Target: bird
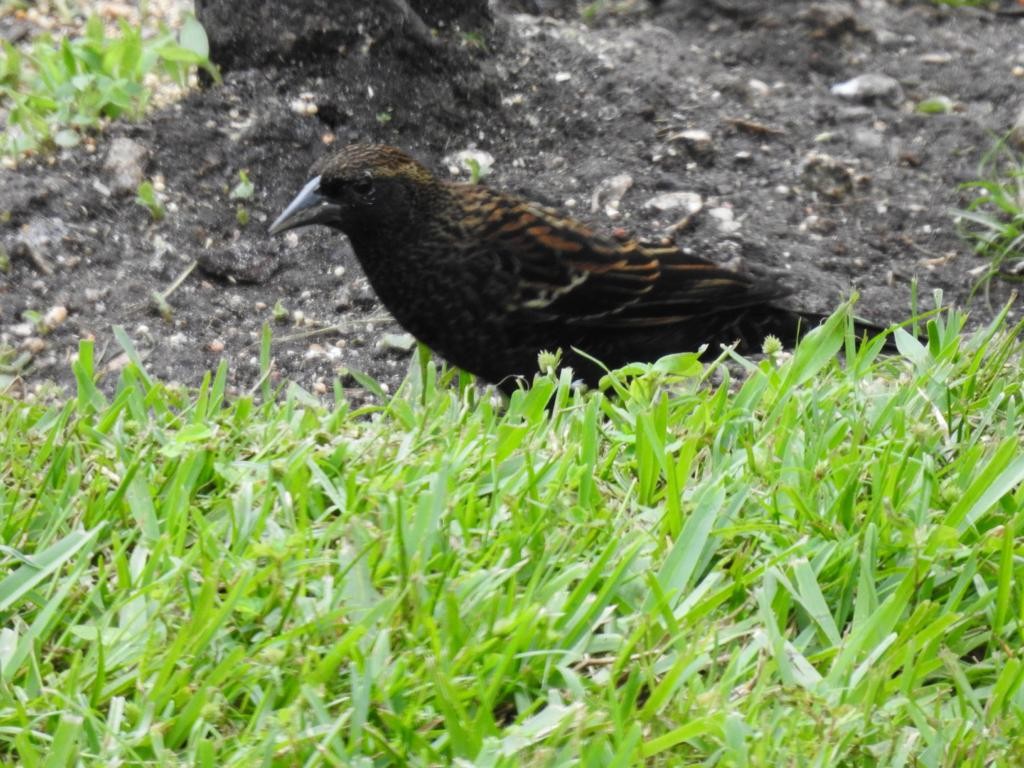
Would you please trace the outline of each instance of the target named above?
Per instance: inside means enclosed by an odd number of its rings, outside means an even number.
[[[402,327],[449,363],[509,392],[537,372],[539,352],[562,350],[561,364],[571,366],[576,380],[595,387],[607,370],[638,362],[651,362],[673,352],[703,352],[705,357],[720,353],[721,344],[733,344],[742,355],[760,351],[769,334],[790,348],[825,316],[786,307],[784,301],[792,292],[775,280],[743,274],[670,244],[615,239],[541,204],[482,185],[442,180],[400,148],[378,144],[353,144],[324,155],[310,168],[308,181],[269,228],[270,236],[308,225],[324,225],[345,234],[374,291]],[[863,323],[855,328],[873,333],[882,329]]]

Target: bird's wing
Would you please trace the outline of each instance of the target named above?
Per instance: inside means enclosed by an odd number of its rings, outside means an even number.
[[[636,250],[659,263],[659,275],[652,289],[636,302],[624,308],[615,315],[616,325],[657,325],[688,321],[694,317],[733,312],[748,307],[765,304],[790,294],[788,289],[769,279],[760,279],[722,267],[704,258],[684,252],[676,246],[653,245],[632,241],[621,246],[622,251]]]
[[[657,325],[681,322],[696,315],[727,311],[765,302],[786,294],[775,284],[759,287],[748,277],[682,251],[674,246],[658,247],[634,241],[619,243],[596,234],[575,220],[559,217],[554,211],[525,201],[506,198],[482,189],[472,225],[481,247],[494,257],[515,288],[507,298],[505,309],[537,322],[557,321],[590,326]]]

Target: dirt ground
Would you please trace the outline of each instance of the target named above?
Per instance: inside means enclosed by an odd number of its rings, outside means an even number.
[[[981,157],[1009,129],[1024,105],[1024,19],[975,10],[950,10],[924,2],[665,2],[656,6],[637,1],[629,11],[600,13],[588,24],[553,1],[517,4],[549,15],[504,12],[493,32],[462,34],[465,65],[456,71],[380,54],[370,40],[327,63],[227,73],[223,84],[199,91],[135,124],[113,124],[90,154],[81,148],[0,172],[0,244],[11,264],[0,276],[0,353],[6,348],[6,384],[17,394],[37,396],[73,386],[71,363],[81,337],[92,336],[109,385],[125,359],[111,329],[123,325],[155,376],[193,386],[224,357],[233,389],[244,390],[257,381],[260,327],[273,325],[274,376],[325,394],[336,377],[355,388],[347,370],[363,370],[393,388],[407,369],[410,349],[365,282],[344,236],[315,229],[270,240],[265,229],[303,184],[308,166],[333,143],[373,141],[400,145],[445,175],[456,152],[472,147],[494,157],[487,183],[563,208],[605,229],[619,227],[653,238],[670,232],[695,251],[742,268],[771,271],[794,288],[793,305],[824,312],[856,289],[859,314],[882,323],[908,317],[912,279],[928,304],[937,288],[947,300],[967,307],[979,260],[958,233],[951,212],[967,199],[958,184],[976,178]],[[156,223],[117,174],[141,172],[159,188],[167,214]],[[987,302],[970,302],[973,323],[986,320],[1011,290],[1000,282]],[[831,88],[863,74],[885,75],[866,93],[839,95]],[[700,207],[659,209],[653,200],[673,191],[698,194]],[[922,114],[914,106],[935,96],[949,99],[949,113]],[[229,196],[245,169],[255,186],[247,201]],[[106,163],[117,138],[116,155],[123,156],[119,172]],[[659,200],[697,207],[693,195]],[[169,307],[157,308],[152,292],[166,292]]]

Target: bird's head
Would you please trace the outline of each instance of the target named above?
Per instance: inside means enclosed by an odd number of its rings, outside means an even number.
[[[309,181],[269,228],[271,236],[295,228],[317,224],[329,226],[352,236],[362,233],[388,233],[404,228],[424,191],[436,189],[438,183],[428,170],[399,149],[384,145],[350,145],[320,159],[311,168]]]

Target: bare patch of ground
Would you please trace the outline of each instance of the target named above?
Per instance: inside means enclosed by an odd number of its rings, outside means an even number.
[[[576,13],[553,16],[508,13],[483,41],[466,34],[465,65],[451,69],[384,55],[369,45],[348,50],[332,63],[237,72],[136,124],[114,124],[91,154],[78,149],[0,172],[0,245],[10,258],[10,270],[0,274],[0,348],[16,349],[26,363],[16,387],[24,393],[68,387],[79,338],[95,337],[103,366],[113,372],[125,361],[110,329],[122,324],[156,376],[193,385],[223,358],[229,362],[231,386],[243,390],[257,381],[260,327],[274,326],[274,376],[322,393],[349,369],[363,370],[393,387],[407,369],[409,353],[389,335],[398,331],[378,304],[343,237],[315,230],[271,240],[264,230],[306,179],[306,169],[332,143],[373,141],[399,145],[447,175],[446,156],[471,146],[487,152],[496,160],[487,182],[559,206],[606,229],[621,226],[646,236],[662,236],[685,217],[685,209],[661,210],[650,201],[669,192],[699,194],[702,210],[673,231],[678,241],[711,258],[778,275],[795,289],[793,304],[824,312],[855,289],[861,297],[857,313],[880,322],[903,320],[910,312],[910,281],[916,277],[923,297],[940,288],[947,300],[967,305],[978,261],[958,234],[949,211],[963,203],[958,184],[976,177],[979,160],[1020,111],[1024,86],[1024,28],[1019,20],[984,12],[878,1],[736,3],[667,2],[583,24]],[[131,140],[144,176],[156,182],[168,214],[156,222],[105,162],[116,139]],[[865,74],[885,76],[874,92],[843,96],[832,87]],[[615,210],[602,183],[617,175],[632,179]],[[944,96],[952,106],[946,114],[921,114],[917,103]],[[231,199],[243,169],[255,185],[252,199]],[[992,307],[976,300],[969,306],[977,323],[993,315]],[[991,302],[999,304],[1009,291],[998,285]],[[162,313],[152,292],[168,294]],[[557,14],[557,2],[532,8]]]

